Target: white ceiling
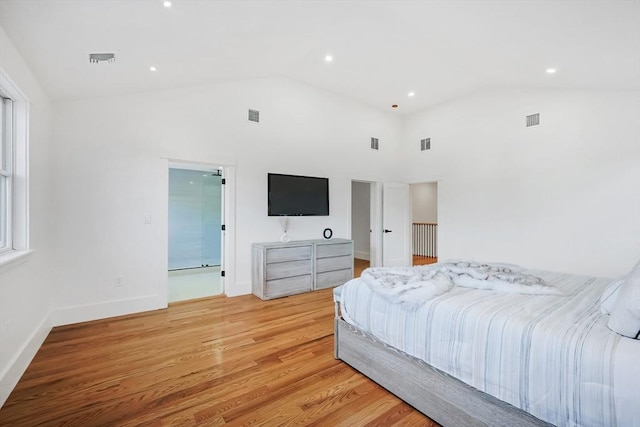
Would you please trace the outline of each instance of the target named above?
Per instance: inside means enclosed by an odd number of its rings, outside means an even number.
[[[288,77],[391,112],[391,104],[399,104],[398,114],[410,113],[469,92],[492,87],[524,87],[618,89],[640,89],[640,1],[465,0],[443,1],[238,1],[174,0],[171,9],[163,7],[162,0],[0,0],[0,23],[50,97],[58,101],[266,77]],[[88,63],[88,52],[114,52],[118,55],[115,63],[94,65]],[[324,56],[330,53],[336,59],[326,64]],[[551,66],[558,69],[553,76],[544,71]],[[149,72],[149,66],[155,65],[159,71]],[[416,97],[406,97],[411,90]]]

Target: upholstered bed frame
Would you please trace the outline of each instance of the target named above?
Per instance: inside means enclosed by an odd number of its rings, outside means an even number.
[[[335,331],[335,358],[345,362],[443,426],[503,426],[507,427],[522,426],[549,426],[551,425],[513,406],[474,388],[424,362],[385,344],[343,320],[339,312],[339,304],[336,302]]]

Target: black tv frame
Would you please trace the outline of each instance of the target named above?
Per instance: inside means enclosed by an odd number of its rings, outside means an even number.
[[[329,178],[297,175],[274,173],[268,173],[267,179],[268,201],[267,212],[269,216],[329,216],[330,212],[329,193]],[[272,204],[272,176],[285,177],[294,179],[323,181],[325,183],[326,191],[324,191],[324,205],[326,205],[326,209],[322,209],[322,211],[292,211],[288,213],[283,213],[281,212],[275,213]]]

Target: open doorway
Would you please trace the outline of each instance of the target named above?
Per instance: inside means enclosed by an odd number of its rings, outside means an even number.
[[[354,277],[359,277],[363,270],[371,266],[395,265],[399,266],[432,264],[437,262],[437,229],[438,225],[437,182],[418,183],[409,185],[405,184],[386,184],[356,181],[352,181],[351,192],[351,237],[354,242]],[[395,245],[388,237],[401,237]],[[413,220],[409,219],[409,212]]]
[[[352,181],[351,214],[351,237],[354,242],[354,277],[359,277],[362,271],[370,266],[371,252],[371,245],[370,241],[371,231],[371,225],[370,221],[371,215],[371,184],[367,182]]]
[[[437,201],[438,187],[437,182],[428,182],[424,183],[410,184],[412,211],[412,243],[413,265],[420,265],[431,264],[437,262],[438,228],[438,208]]]
[[[223,288],[221,269],[223,256],[222,234],[223,202],[222,167],[170,163],[169,175],[168,208],[168,302],[173,302],[222,294]]]

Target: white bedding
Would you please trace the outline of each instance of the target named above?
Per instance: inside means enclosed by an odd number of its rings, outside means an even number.
[[[504,264],[457,261],[413,267],[390,267],[368,268],[362,272],[361,279],[379,295],[383,295],[392,301],[410,305],[422,303],[450,290],[454,285],[470,288],[501,291],[510,293],[531,294],[547,294],[562,295],[561,291],[557,288],[548,284],[541,278],[525,272],[522,267]]]
[[[543,279],[547,284],[559,288],[563,295],[526,295],[487,290],[472,289],[455,286],[442,294],[416,305],[398,303],[379,293],[360,279],[354,279],[336,290],[343,318],[348,322],[372,334],[384,342],[422,360],[470,385],[558,426],[619,426],[640,427],[640,341],[618,335],[607,328],[608,317],[599,311],[600,296],[610,280],[539,271],[526,271]]]

